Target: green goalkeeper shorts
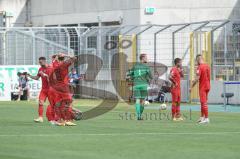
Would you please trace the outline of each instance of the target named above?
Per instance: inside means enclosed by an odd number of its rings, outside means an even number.
[[[134,86],[133,85],[134,96],[135,98],[140,99],[145,99],[146,98],[148,94],[147,89],[148,85],[144,84],[139,84]]]

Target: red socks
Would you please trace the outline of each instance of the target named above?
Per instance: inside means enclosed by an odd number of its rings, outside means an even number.
[[[38,111],[39,117],[43,117],[43,105],[39,104]]]
[[[180,117],[180,106],[176,106],[176,116],[179,117]]]
[[[177,108],[175,104],[176,103],[172,103],[172,118],[176,117]]]
[[[201,105],[201,117],[204,117],[204,110],[202,104]]]
[[[208,118],[208,107],[206,103],[201,103],[201,116],[207,118]]]
[[[176,117],[180,117],[180,105],[177,105],[177,104],[173,102],[172,105],[172,118]]]

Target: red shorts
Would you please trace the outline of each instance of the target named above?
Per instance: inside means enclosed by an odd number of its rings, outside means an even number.
[[[207,103],[208,99],[208,96],[209,90],[199,90],[200,100],[201,103]]]
[[[171,91],[172,98],[172,102],[176,102],[180,103],[181,101],[181,92],[179,91]]]
[[[39,97],[39,101],[44,101],[45,102],[48,97],[48,94],[49,90],[47,89],[42,89],[40,92]]]
[[[57,103],[59,103],[63,101],[70,102],[72,102],[72,97],[70,93],[64,93],[57,91],[53,88],[51,86],[49,93],[50,91],[51,96],[50,94],[52,103],[54,103],[54,105]]]

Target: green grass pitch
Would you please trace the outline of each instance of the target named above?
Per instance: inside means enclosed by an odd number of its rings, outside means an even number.
[[[220,112],[216,113],[210,112],[210,117],[211,123],[208,125],[199,125],[195,122],[199,116],[199,112],[192,112],[191,121],[189,117],[185,121],[176,123],[164,118],[156,120],[148,120],[141,121],[121,119],[126,112],[130,112],[134,113],[134,105],[130,106],[124,103],[119,103],[114,110],[96,118],[84,121],[79,121],[77,127],[61,127],[53,126],[46,122],[39,124],[33,122],[33,118],[37,116],[37,102],[0,102],[0,159],[64,159],[68,158],[75,159],[121,159],[125,158],[134,159],[152,159],[156,158],[163,159],[223,159],[230,158],[235,159],[240,157],[240,113],[228,113]],[[79,100],[75,102],[76,107],[82,110],[87,110],[98,104],[100,100]],[[145,113],[155,113],[159,110],[146,109]],[[187,111],[183,112],[188,117],[191,115]]]

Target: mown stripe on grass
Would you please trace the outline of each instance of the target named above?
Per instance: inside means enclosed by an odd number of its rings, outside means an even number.
[[[63,136],[123,136],[140,135],[217,135],[240,134],[240,132],[194,132],[196,133],[188,132],[176,132],[172,133],[154,132],[144,132],[140,133],[86,133],[80,134],[82,133],[76,134],[78,133],[72,134],[0,134],[0,137],[46,137]]]

